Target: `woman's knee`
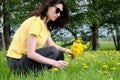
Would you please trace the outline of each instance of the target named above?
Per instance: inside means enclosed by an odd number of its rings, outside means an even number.
[[[54,54],[59,54],[59,52],[56,47],[52,46],[49,47],[51,53]]]
[[[63,52],[60,52],[59,50],[59,57],[58,55],[57,60],[64,60],[64,56]]]

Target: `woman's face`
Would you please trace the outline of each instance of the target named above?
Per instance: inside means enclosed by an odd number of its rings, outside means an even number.
[[[63,5],[61,4],[57,4],[53,6],[48,8],[47,16],[49,20],[55,21],[60,15],[60,14],[63,10]]]

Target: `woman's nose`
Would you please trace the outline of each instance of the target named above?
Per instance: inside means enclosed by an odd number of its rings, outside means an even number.
[[[60,13],[57,13],[58,18],[60,15]]]

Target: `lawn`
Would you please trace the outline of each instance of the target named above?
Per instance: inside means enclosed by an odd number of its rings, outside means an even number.
[[[3,80],[120,80],[120,75],[119,77],[120,71],[120,52],[113,50],[105,50],[101,49],[103,50],[93,51],[85,51],[79,56],[81,57],[76,57],[75,59],[71,59],[71,57],[70,56],[66,54],[65,56],[65,60],[69,63],[69,66],[66,67],[57,71],[53,70],[46,70],[42,72],[39,73],[38,77],[34,77],[33,72],[32,72],[26,76],[22,75],[21,76],[15,75],[11,72],[9,70],[6,63],[6,57],[5,59],[6,52],[4,51],[0,51],[0,79]]]
[[[111,42],[100,42],[99,49],[100,50],[115,50],[115,48],[114,43],[110,41]]]

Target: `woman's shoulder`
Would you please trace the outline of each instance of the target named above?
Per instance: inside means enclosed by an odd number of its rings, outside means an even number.
[[[35,21],[33,20],[37,21],[35,20],[40,21],[41,21],[41,18],[38,16],[34,16],[30,17],[26,20],[30,20]]]
[[[24,23],[29,23],[27,24],[31,23],[36,22],[40,24],[42,23],[42,21],[40,17],[38,16],[33,16],[31,17],[30,17],[23,22]]]

